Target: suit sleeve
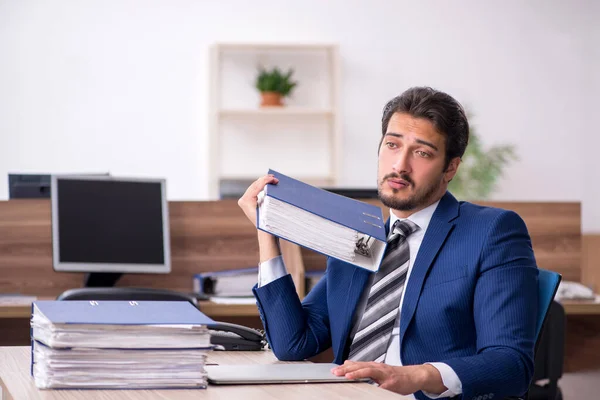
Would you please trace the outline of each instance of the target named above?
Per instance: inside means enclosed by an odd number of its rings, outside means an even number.
[[[505,211],[498,215],[490,226],[480,257],[478,277],[474,292],[473,314],[477,333],[477,355],[446,360],[440,360],[447,364],[456,372],[462,384],[463,398],[470,399],[482,395],[497,398],[520,395],[526,392],[533,375],[533,353],[536,336],[536,328],[538,296],[537,278],[538,272],[529,235],[524,222],[517,214],[511,211]]]
[[[303,360],[318,354],[331,346],[331,339],[329,327],[329,319],[327,303],[327,271],[301,303],[297,294],[295,286],[289,274],[279,278],[261,287],[255,286],[253,292],[256,298],[260,317],[263,323],[268,341],[275,355],[279,360],[292,361]]]

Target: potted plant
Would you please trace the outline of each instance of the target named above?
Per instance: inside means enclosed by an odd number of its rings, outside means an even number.
[[[486,150],[483,145],[479,136],[471,126],[469,141],[466,151],[464,155],[458,172],[450,183],[448,188],[451,193],[460,200],[485,200],[494,191],[497,181],[502,175],[504,168],[512,161],[518,159],[514,145],[505,145],[493,146]]]
[[[262,100],[261,102],[261,106],[282,106],[283,104],[282,99],[289,96],[298,83],[291,80],[294,71],[290,68],[285,74],[277,67],[275,67],[270,71],[260,67],[258,75],[256,79],[256,88],[260,91]]]

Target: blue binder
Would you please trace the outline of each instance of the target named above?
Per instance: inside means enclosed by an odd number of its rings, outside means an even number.
[[[215,323],[212,319],[208,317],[187,301],[54,301],[35,301],[32,305],[32,316],[36,306],[52,324],[93,324],[118,325],[206,325]]]
[[[357,261],[353,262],[345,261],[374,272],[378,270],[384,252],[387,245],[386,238],[385,221],[380,207],[333,193],[313,186],[285,175],[270,168],[268,173],[273,175],[280,181],[276,184],[266,184],[264,194],[280,201],[356,231],[363,235],[357,239],[356,247]],[[328,256],[334,256],[326,251],[320,251],[304,243],[300,242],[299,238],[289,237],[284,237],[266,229],[260,225],[260,215],[261,207],[259,206],[257,212],[257,225],[258,229],[268,232],[284,239]],[[363,246],[368,239],[370,242],[369,246]]]

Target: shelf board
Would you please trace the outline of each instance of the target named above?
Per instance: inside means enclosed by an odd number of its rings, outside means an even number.
[[[298,176],[292,175],[293,178],[301,181],[315,186],[330,185],[334,180],[331,176]],[[262,174],[246,175],[231,175],[223,174],[218,177],[219,181],[254,181],[267,172]]]
[[[330,50],[337,47],[337,44],[331,43],[271,43],[266,42],[262,43],[219,43],[215,45],[222,51],[263,51],[267,50],[274,51],[315,51]]]
[[[222,109],[218,111],[221,117],[232,116],[247,116],[251,117],[270,116],[323,116],[328,117],[333,115],[333,110],[329,109],[302,107],[292,107],[285,106],[283,107],[272,107],[240,109]]]

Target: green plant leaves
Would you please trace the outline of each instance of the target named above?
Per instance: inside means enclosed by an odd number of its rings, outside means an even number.
[[[471,128],[468,145],[457,173],[449,184],[448,190],[456,197],[460,200],[482,200],[488,198],[495,188],[497,181],[502,175],[503,169],[513,160],[517,160],[516,151],[514,145],[506,145],[494,146],[485,151],[477,133]]]
[[[297,82],[291,80],[294,71],[291,67],[285,74],[278,67],[274,67],[271,71],[267,70],[262,67],[259,67],[258,75],[256,79],[255,86],[260,92],[276,92],[280,94],[284,97],[290,96],[293,90],[297,86]]]

